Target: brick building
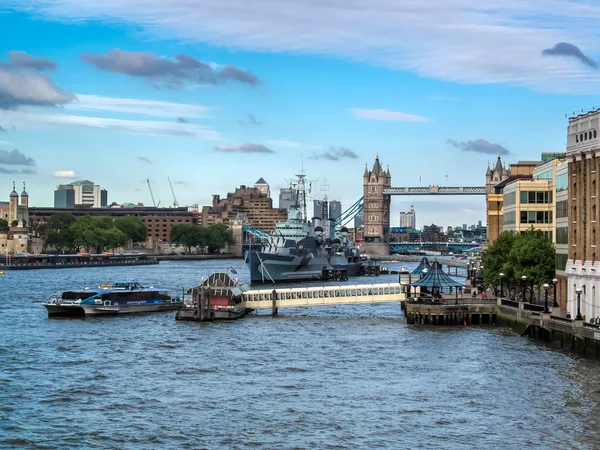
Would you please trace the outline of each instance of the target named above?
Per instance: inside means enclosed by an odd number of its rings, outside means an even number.
[[[105,208],[62,208],[40,207],[29,207],[29,216],[32,226],[35,227],[48,220],[51,215],[61,212],[70,213],[77,217],[84,216],[88,216],[100,218],[105,217],[117,218],[127,216],[134,216],[139,218],[144,224],[147,230],[148,236],[155,242],[162,242],[169,241],[170,231],[172,226],[178,224],[193,224],[196,220],[196,214],[185,207],[171,208],[142,207],[126,208],[117,207]]]
[[[209,226],[219,222],[229,226],[238,216],[245,215],[250,224],[259,229],[266,231],[272,231],[275,227],[275,223],[287,220],[287,213],[285,209],[273,208],[273,200],[265,193],[264,189],[257,187],[249,187],[242,185],[232,193],[228,193],[226,197],[222,198],[218,195],[213,195],[213,200],[212,205],[203,207],[198,220],[199,224],[203,226]]]

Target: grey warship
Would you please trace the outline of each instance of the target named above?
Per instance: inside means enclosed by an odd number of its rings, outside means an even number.
[[[245,261],[250,271],[251,283],[275,283],[324,279],[329,270],[345,270],[348,276],[362,275],[363,268],[359,249],[355,243],[349,240],[347,228],[336,225],[335,219],[327,218],[327,198],[322,199],[321,217],[314,217],[309,224],[306,215],[306,202],[305,175],[301,174],[292,185],[293,204],[288,208],[288,217],[286,221],[277,223],[274,231],[270,234],[262,233],[261,249],[252,248],[245,253]]]

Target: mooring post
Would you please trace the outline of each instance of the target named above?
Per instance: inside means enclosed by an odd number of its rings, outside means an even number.
[[[276,303],[277,295],[275,288],[272,292],[272,316],[277,316],[278,313],[277,302]]]

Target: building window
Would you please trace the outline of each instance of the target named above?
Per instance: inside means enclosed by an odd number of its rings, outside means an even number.
[[[593,205],[592,210],[592,220],[595,221],[596,221],[596,205]]]
[[[596,245],[596,229],[593,229],[592,232],[592,245]]]
[[[593,137],[596,138],[597,136],[597,131],[595,130],[593,130]]]
[[[568,244],[568,227],[557,227],[556,232],[556,244]]]

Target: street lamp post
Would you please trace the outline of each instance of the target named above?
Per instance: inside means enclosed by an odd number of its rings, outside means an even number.
[[[500,296],[503,297],[503,281],[504,273],[500,272],[499,274],[500,280]]]
[[[548,291],[549,287],[550,287],[548,283],[544,283],[543,287],[545,291],[545,300],[544,313],[549,313],[548,304]]]
[[[526,300],[526,296],[525,298],[526,292],[525,290],[526,286],[526,279],[527,279],[526,275],[524,275],[521,277],[522,281],[522,288],[521,297],[523,300],[524,301]]]
[[[557,278],[554,278],[552,281],[554,288],[554,292],[553,307],[557,307],[559,306],[557,302],[557,282],[558,282]]]
[[[576,289],[577,299],[577,314],[575,320],[581,320],[583,319],[581,315],[580,308],[580,298],[582,291],[581,287],[577,287]]]

